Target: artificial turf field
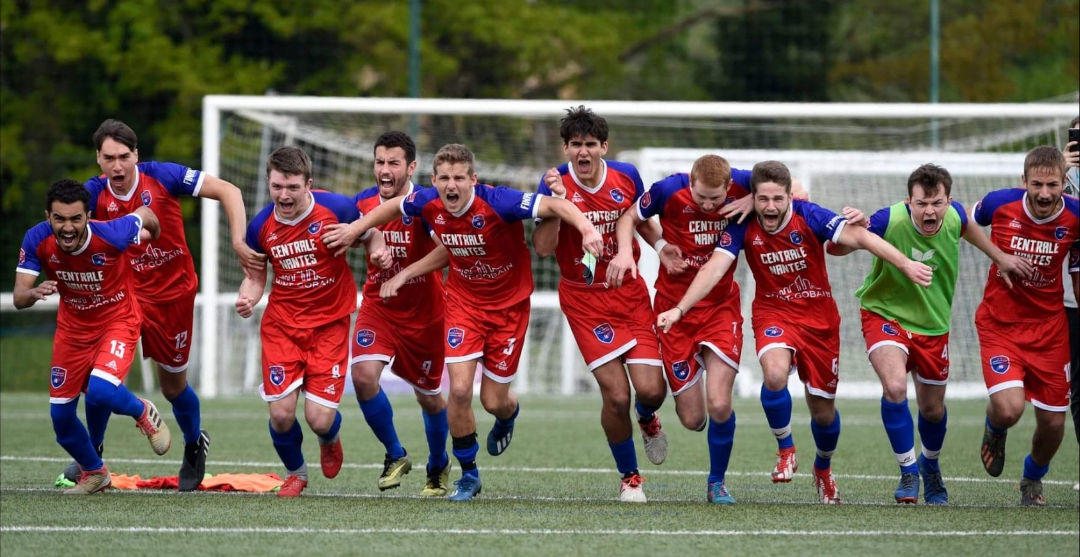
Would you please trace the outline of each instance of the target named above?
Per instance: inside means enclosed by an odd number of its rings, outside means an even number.
[[[1019,508],[1018,482],[1034,423],[1031,408],[1009,435],[1006,466],[1001,478],[989,478],[978,460],[984,401],[949,401],[949,431],[941,461],[951,502],[949,507],[897,506],[891,498],[899,475],[881,424],[877,401],[840,400],[843,430],[833,465],[844,504],[835,508],[818,505],[811,477],[813,451],[806,410],[795,399],[794,433],[802,467],[791,484],[770,484],[775,445],[757,400],[737,400],[738,429],[726,483],[739,504],[722,508],[705,503],[707,452],[704,435],[680,428],[670,398],[660,413],[671,442],[668,459],[661,467],[647,463],[638,432],[635,436],[648,504],[630,505],[618,502],[618,477],[600,427],[598,396],[524,397],[512,446],[500,457],[479,456],[484,491],[470,504],[419,498],[427,452],[418,407],[410,397],[392,397],[399,434],[415,465],[399,489],[380,493],[375,486],[384,455],[351,399],[342,402],[345,467],[334,481],[320,476],[316,438],[305,428],[304,446],[312,481],[300,500],[280,500],[271,495],[110,490],[88,497],[64,497],[51,483],[70,459],[54,441],[45,394],[0,395],[0,551],[6,556],[87,553],[132,554],[249,554],[545,555],[824,554],[1078,555],[1078,449],[1071,427],[1045,481],[1046,508]],[[283,472],[268,436],[266,406],[255,397],[203,401],[203,424],[213,437],[207,473]],[[112,472],[148,476],[176,475],[183,443],[168,405],[158,396],[154,398],[174,433],[173,447],[167,455],[156,458],[129,418],[115,416],[106,437],[105,458]],[[481,444],[493,419],[476,405]]]

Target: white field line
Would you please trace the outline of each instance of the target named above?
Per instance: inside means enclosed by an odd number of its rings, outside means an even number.
[[[571,535],[654,536],[841,536],[848,537],[907,536],[931,537],[1016,536],[1077,536],[1077,530],[970,530],[948,531],[898,530],[685,530],[589,529],[492,529],[436,528],[311,528],[289,527],[129,527],[91,526],[38,526],[0,526],[1,532],[46,533],[107,533],[162,534],[188,533],[197,534],[270,534],[287,535],[306,534],[355,535],[388,534],[492,535],[563,536]]]
[[[534,467],[492,466],[483,466],[482,471],[517,473],[588,474],[616,474],[617,470],[608,468]],[[223,461],[208,460],[206,465],[225,468],[234,467],[269,468],[278,472],[282,467],[281,462]],[[162,459],[120,458],[109,458],[106,463],[149,465],[156,464],[174,466],[178,466],[180,461]],[[72,459],[65,457],[50,457],[2,455],[0,461],[69,463]],[[981,477],[976,478],[945,476],[945,480],[950,482],[995,483],[1013,484],[1018,483],[1017,479]],[[649,469],[644,471],[644,475],[699,476],[708,476],[705,470],[671,470]],[[875,475],[834,473],[835,478],[874,481],[896,481],[897,475]],[[383,465],[374,463],[367,464],[343,463],[343,468],[371,470],[381,470]],[[744,472],[728,470],[726,475],[740,477],[767,477],[769,472]],[[1074,480],[1044,480],[1043,485],[1074,485]],[[810,478],[809,474],[797,474],[797,476]]]

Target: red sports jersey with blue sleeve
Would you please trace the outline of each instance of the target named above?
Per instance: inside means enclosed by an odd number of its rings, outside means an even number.
[[[132,212],[140,206],[150,207],[160,221],[161,232],[158,238],[131,249],[126,255],[134,272],[137,297],[158,303],[175,299],[195,291],[198,283],[193,261],[186,239],[179,196],[197,196],[206,177],[201,171],[172,163],[143,162],[136,165],[134,186],[123,196],[117,195],[104,175],[92,178],[84,184],[91,194],[91,212],[99,219],[113,219]]]
[[[290,221],[279,219],[272,203],[257,214],[248,225],[246,241],[254,251],[266,254],[274,272],[273,285],[263,319],[272,319],[291,327],[312,328],[334,321],[350,314],[356,309],[357,288],[350,268],[344,255],[336,256],[321,240],[324,227],[330,224],[351,222],[359,217],[353,199],[342,195],[313,189],[309,207],[305,212]]]
[[[773,233],[767,232],[755,217],[741,224],[733,223],[720,235],[716,250],[736,259],[740,250],[745,250],[747,262],[755,278],[756,288],[753,309],[755,316],[760,311],[779,311],[798,316],[798,320],[820,322],[824,319],[833,320],[838,313],[829,282],[823,245],[827,241],[837,241],[846,222],[844,218],[814,203],[794,199],[784,223]]]
[[[979,225],[991,225],[991,240],[1005,252],[1027,259],[1035,268],[1034,276],[1029,280],[1021,280],[1010,289],[998,275],[996,263],[990,266],[982,304],[996,320],[1008,323],[1020,321],[1045,321],[1049,315],[1063,312],[1063,289],[1061,269],[1071,250],[1077,249],[1080,224],[1077,198],[1062,196],[1063,206],[1059,211],[1045,219],[1036,219],[1029,212],[1026,202],[1026,190],[1021,188],[994,191],[986,195],[973,209],[973,218]]]
[[[566,191],[566,199],[572,202],[601,233],[604,244],[604,252],[597,260],[594,276],[605,277],[608,264],[617,253],[617,241],[615,235],[616,220],[644,193],[643,184],[636,168],[632,164],[603,160],[603,168],[599,185],[595,188],[586,188],[574,174],[572,166],[567,163],[557,168]],[[585,269],[581,262],[582,252],[582,238],[580,232],[572,226],[561,226],[558,235],[558,242],[555,254],[563,280],[579,283],[584,286],[583,274]],[[551,191],[542,177],[537,192],[542,195],[551,195]],[[633,257],[636,262],[640,254],[640,248],[635,237],[633,241]],[[601,280],[593,284],[596,288],[606,288]]]
[[[703,213],[693,199],[689,174],[679,172],[653,184],[648,191],[639,198],[635,209],[641,221],[659,214],[663,232],[663,239],[680,249],[686,262],[692,270],[675,275],[670,274],[662,265],[655,287],[659,296],[675,301],[682,298],[697,272],[710,258],[716,246],[720,233],[735,220],[721,217],[718,212]],[[699,305],[710,305],[732,299],[738,299],[739,289],[733,279],[735,264]],[[724,205],[749,194],[750,171],[732,168],[732,179]]]
[[[407,266],[419,260],[437,247],[431,236],[431,231],[421,218],[402,214],[400,218],[377,228],[382,232],[386,246],[393,258],[393,264],[385,270],[369,263],[367,270],[367,279],[363,288],[364,303],[379,303],[381,309],[392,311],[406,323],[425,323],[442,317],[444,307],[442,271],[435,271],[409,280],[399,291],[397,296],[384,300],[380,298],[380,287]],[[377,187],[371,187],[355,196],[355,204],[360,216],[369,213],[382,203]],[[410,184],[405,196],[422,188]]]
[[[454,214],[446,210],[435,188],[425,188],[414,192],[402,200],[401,210],[404,215],[423,218],[448,250],[450,270],[446,286],[446,296],[458,298],[470,306],[481,306],[489,310],[508,308],[529,297],[533,288],[530,256],[524,237],[523,219],[536,218],[539,208],[540,196],[501,186],[476,184],[471,202],[459,213]]]
[[[92,335],[99,333],[105,323],[141,313],[133,296],[132,270],[122,256],[129,246],[138,244],[142,221],[137,215],[128,215],[117,219],[105,222],[92,220],[88,222],[86,242],[74,252],[66,253],[58,247],[49,222],[39,223],[26,233],[20,251],[17,272],[35,275],[45,272],[49,278],[56,281],[61,303],[58,307],[57,326],[78,336],[80,330]]]

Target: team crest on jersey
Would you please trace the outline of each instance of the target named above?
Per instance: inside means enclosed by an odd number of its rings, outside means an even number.
[[[651,204],[651,192],[646,192],[641,196],[639,204],[642,209],[648,208]]]
[[[610,190],[610,195],[615,202],[620,204],[624,202],[625,198],[624,194],[618,188]]]
[[[462,328],[454,327],[448,330],[447,335],[447,344],[452,348],[456,348],[462,344],[464,338],[465,332]]]
[[[894,336],[899,335],[899,331],[893,324],[889,323],[884,323],[881,328],[882,332],[889,335]]]
[[[732,242],[732,238],[730,234],[726,230],[720,236],[718,244],[722,247],[729,247]]]
[[[62,367],[51,367],[50,382],[53,388],[60,388],[65,383],[67,375],[67,370]]]
[[[580,193],[575,191],[571,197],[571,201],[574,203],[580,203],[584,202],[584,200]]]
[[[689,375],[690,367],[686,360],[680,360],[672,364],[672,373],[678,380],[682,381],[686,380]]]
[[[1004,374],[1010,369],[1011,365],[1010,359],[1004,355],[998,355],[990,358],[989,363],[992,370],[998,374]]]
[[[406,226],[410,226],[412,223],[412,216],[402,214],[401,220],[402,224]]]
[[[796,245],[800,245],[802,243],[803,239],[801,235],[798,231],[792,231],[789,233],[789,237],[792,243]]]
[[[276,386],[280,386],[283,384],[285,377],[285,370],[283,366],[279,365],[271,365],[269,368],[269,378],[271,383]]]
[[[473,227],[477,229],[482,229],[485,225],[485,219],[482,214],[474,215],[471,221]]]
[[[318,234],[321,229],[322,225],[321,221],[317,221],[310,224],[307,229],[310,234]]]
[[[91,260],[92,264],[99,266],[105,266],[107,259],[105,253],[96,253],[91,255]]]
[[[594,334],[602,343],[608,344],[612,342],[614,338],[614,331],[612,327],[609,323],[604,323],[597,326],[593,329]]]
[[[149,191],[143,190],[140,195],[142,202],[144,206],[150,206],[152,201],[152,197]]]
[[[364,347],[370,347],[374,342],[376,337],[376,333],[369,329],[363,329],[356,332],[356,341],[359,346]]]
[[[1067,227],[1063,226],[1055,227],[1054,236],[1056,240],[1063,240],[1066,236],[1068,231]]]
[[[774,326],[770,326],[764,330],[764,336],[772,338],[780,337],[784,332],[782,328]]]

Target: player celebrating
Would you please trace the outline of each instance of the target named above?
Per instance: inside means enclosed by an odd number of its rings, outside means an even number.
[[[620,499],[629,502],[646,502],[642,489],[629,412],[632,383],[637,399],[635,406],[644,439],[646,455],[653,464],[661,464],[667,456],[667,439],[656,413],[667,391],[662,375],[659,344],[652,322],[654,316],[644,279],[636,277],[617,287],[605,281],[608,265],[618,248],[615,236],[615,222],[644,192],[638,170],[631,165],[602,159],[607,150],[608,127],[606,120],[583,106],[568,110],[560,125],[563,149],[570,162],[547,171],[541,180],[537,193],[568,199],[580,209],[602,234],[605,249],[592,267],[582,258],[580,233],[571,227],[560,227],[559,219],[546,219],[538,224],[533,235],[534,246],[540,256],[555,253],[561,272],[559,287],[560,304],[588,367],[599,385],[602,398],[601,423],[618,470],[623,476],[620,486]],[[654,240],[660,236],[652,221],[646,221],[640,228]],[[641,248],[632,241],[633,259],[637,259]]]
[[[480,396],[483,407],[497,419],[488,437],[488,453],[501,454],[510,443],[519,409],[517,398],[508,387],[516,374],[528,323],[532,284],[531,263],[520,221],[526,218],[559,217],[576,228],[582,236],[582,248],[596,256],[602,248],[602,239],[581,212],[566,200],[477,183],[473,154],[461,144],[448,144],[439,149],[433,162],[435,189],[423,189],[383,204],[349,226],[331,226],[323,238],[328,247],[344,251],[362,232],[402,217],[422,217],[438,241],[448,249],[450,271],[446,287],[446,316],[445,320],[446,362],[451,382],[447,413],[454,453],[462,468],[462,476],[448,499],[467,502],[480,492],[482,486],[475,459],[479,449],[471,403],[476,365],[481,364]],[[408,271],[414,276],[430,270],[417,261],[418,272]]]
[[[791,198],[791,176],[785,165],[774,160],[755,164],[750,184],[756,218],[744,224],[731,224],[721,233],[715,252],[697,274],[680,302],[658,316],[657,325],[666,331],[694,309],[735,264],[739,251],[743,249],[757,285],[752,312],[757,351],[763,372],[762,404],[771,428],[779,441],[790,438],[791,401],[786,386],[788,374],[797,371],[805,386],[807,404],[812,415],[811,428],[817,448],[813,477],[822,503],[835,504],[841,501],[831,470],[831,460],[840,432],[840,417],[834,406],[839,364],[839,315],[831,292],[822,245],[829,241],[870,251],[898,266],[910,280],[928,286],[932,270],[923,264],[909,260],[891,246],[860,227],[847,227],[844,218],[815,204]],[[774,481],[790,480],[797,462],[791,453],[789,472],[783,459],[773,474]],[[786,404],[777,403],[786,394]]]
[[[1063,438],[1065,417],[1069,401],[1069,348],[1060,269],[1066,257],[1071,257],[1070,271],[1075,295],[1080,287],[1080,219],[1077,199],[1062,195],[1066,161],[1059,150],[1042,145],[1029,152],[1025,159],[1021,188],[998,190],[987,194],[973,209],[973,218],[981,225],[991,225],[991,240],[1000,248],[1027,260],[1035,267],[1032,276],[1011,289],[996,264],[990,268],[982,302],[976,312],[975,323],[979,337],[983,374],[990,398],[981,450],[984,467],[991,476],[999,476],[1004,468],[1006,431],[1021,418],[1027,398],[1035,408],[1036,423],[1031,451],[1025,459],[1020,487],[1022,506],[1039,506],[1045,504],[1042,492],[1042,479]]]
[[[248,227],[247,242],[254,251],[267,254],[274,271],[273,287],[260,326],[263,372],[260,394],[269,405],[271,440],[288,473],[278,497],[298,497],[309,482],[301,446],[303,433],[294,416],[300,388],[305,389],[305,419],[319,438],[321,470],[328,479],[337,476],[344,458],[338,433],[342,418],[337,409],[344,389],[344,371],[348,364],[350,315],[356,308],[356,285],[345,257],[330,252],[318,239],[326,225],[353,221],[359,216],[351,198],[311,188],[311,160],[305,152],[297,147],[283,147],[274,151],[266,162],[271,203],[254,217]],[[251,316],[266,287],[266,268],[251,272],[242,282],[236,302],[236,312],[245,319]],[[384,252],[380,234],[368,234],[365,238],[369,253]]]
[[[20,250],[13,294],[14,307],[25,309],[56,292],[60,297],[50,376],[50,412],[57,441],[75,460],[80,472],[75,486],[65,490],[65,494],[91,494],[110,486],[111,476],[91,438],[102,439],[111,413],[132,416],[158,456],[166,453],[170,446],[170,433],[152,402],[135,397],[123,384],[134,357],[134,345],[138,338],[141,316],[135,297],[130,267],[123,253],[129,246],[157,237],[161,228],[153,211],[143,206],[126,216],[107,222],[89,221],[90,195],[81,183],[65,179],[51,185],[46,198],[46,220],[27,231]],[[75,414],[80,393],[85,391],[89,432]],[[49,278],[35,287],[35,280],[43,270]]]
[[[185,440],[185,451],[179,474],[179,491],[194,491],[203,479],[210,438],[201,427],[200,400],[187,381],[197,281],[193,259],[186,240],[179,196],[197,196],[220,201],[229,222],[233,246],[244,266],[263,265],[262,261],[243,241],[245,210],[240,190],[230,183],[195,169],[172,163],[140,162],[135,132],[122,121],[108,118],[93,134],[101,175],[87,181],[85,185],[91,194],[91,209],[96,218],[113,219],[144,206],[152,208],[161,221],[162,235],[153,241],[133,248],[128,254],[135,279],[135,294],[144,317],[141,331],[143,355],[155,361],[161,392],[172,405],[174,414]],[[100,451],[102,438],[91,438]]]
[[[444,298],[441,273],[431,271],[415,276],[405,271],[411,264],[432,253],[438,268],[446,265],[446,249],[436,245],[422,219],[404,216],[378,227],[394,261],[387,270],[369,266],[351,352],[352,379],[360,407],[367,422],[386,449],[383,472],[378,481],[380,491],[396,487],[411,469],[412,463],[398,438],[393,422],[393,409],[379,385],[379,378],[385,366],[412,385],[422,410],[429,450],[427,482],[420,495],[429,497],[446,495],[450,463],[445,447],[449,432],[445,399],[440,395],[444,355],[442,339]],[[374,145],[374,169],[377,185],[358,193],[355,201],[360,214],[367,214],[384,202],[418,190],[410,179],[417,168],[415,143],[401,131],[390,131],[379,137]],[[380,290],[391,289],[396,296],[380,299]]]
[[[947,169],[931,164],[919,166],[907,179],[907,200],[876,211],[869,220],[869,230],[914,259],[930,265],[934,270],[934,280],[929,288],[917,287],[895,267],[875,257],[868,277],[856,294],[860,298],[862,326],[869,359],[882,384],[881,413],[886,432],[900,468],[901,476],[894,498],[899,503],[917,503],[920,475],[924,485],[924,499],[927,504],[942,505],[949,502],[939,463],[939,456],[946,432],[947,416],[944,400],[949,368],[948,348],[951,308],[958,270],[959,241],[962,237],[989,255],[1000,267],[1015,272],[1030,272],[1030,267],[1020,259],[1006,254],[992,245],[979,228],[968,226],[964,208],[951,197],[952,179]],[[921,450],[917,460],[914,451],[914,427],[907,401],[907,373],[912,372],[919,407],[918,422]],[[829,253],[842,255],[852,251],[845,246],[830,246]]]

